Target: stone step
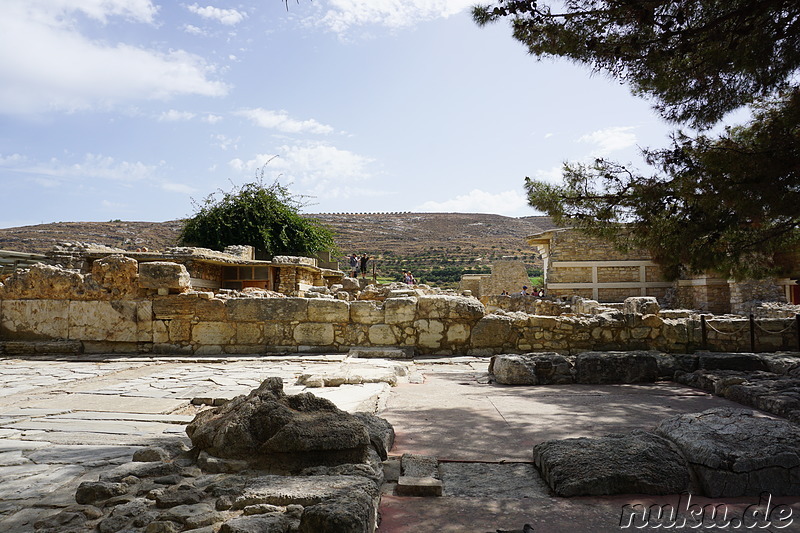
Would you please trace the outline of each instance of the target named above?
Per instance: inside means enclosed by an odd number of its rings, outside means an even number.
[[[9,355],[66,354],[79,354],[83,353],[83,345],[81,341],[56,340],[56,341],[51,340],[49,341],[0,341],[0,354]]]

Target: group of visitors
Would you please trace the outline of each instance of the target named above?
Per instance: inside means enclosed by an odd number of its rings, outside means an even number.
[[[523,286],[521,291],[514,293],[522,296],[526,296],[531,295],[531,296],[540,297],[540,298],[544,296],[544,289],[535,287],[530,289],[529,293],[529,286]],[[510,295],[509,291],[503,290],[500,295]]]
[[[403,281],[408,285],[412,285],[416,284],[416,281],[411,271],[403,270]]]
[[[365,252],[360,258],[357,254],[353,253],[349,259],[349,263],[351,271],[351,277],[356,278],[358,277],[359,270],[362,278],[366,278],[367,268],[368,263],[371,258]]]

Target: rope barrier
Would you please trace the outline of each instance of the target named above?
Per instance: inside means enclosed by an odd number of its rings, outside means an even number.
[[[707,327],[716,332],[722,335],[737,335],[744,331],[749,325],[746,321],[745,324],[743,324],[741,328],[736,331],[731,332],[727,331],[722,331],[716,328],[711,324],[709,320],[706,320]]]
[[[768,330],[756,322],[755,321],[755,326],[759,329],[767,333],[776,334],[781,334],[786,332],[792,329],[794,329],[795,325],[794,321],[792,321],[787,327],[781,330],[777,331]]]

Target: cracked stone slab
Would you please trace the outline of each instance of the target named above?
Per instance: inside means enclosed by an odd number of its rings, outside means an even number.
[[[689,472],[687,464],[674,445],[664,437],[640,429],[627,434],[612,434],[597,438],[576,438],[547,441],[533,446],[533,459],[543,478],[558,496],[630,494],[668,494],[681,493],[689,487]]]
[[[721,497],[756,496],[765,491],[775,496],[800,496],[800,427],[785,420],[764,417],[751,410],[724,408],[716,408],[697,413],[684,414],[664,420],[654,430],[675,443],[689,462],[706,496]]]

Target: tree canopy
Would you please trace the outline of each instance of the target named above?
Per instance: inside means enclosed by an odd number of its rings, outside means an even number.
[[[560,10],[536,1],[501,0],[474,8],[473,17],[480,25],[509,18],[515,38],[524,43],[533,56],[566,58],[627,82],[634,93],[647,98],[667,121],[699,131],[692,135],[677,130],[668,148],[643,150],[648,174],[609,160],[565,164],[563,185],[558,186],[526,178],[530,205],[553,216],[557,221],[617,240],[620,245],[645,246],[673,279],[684,271],[697,272],[711,270],[737,277],[759,277],[777,272],[773,253],[800,241],[800,135],[800,2],[793,0],[565,0]],[[744,125],[726,127],[722,133],[714,135],[702,133],[719,123],[730,111],[750,106],[753,118]],[[620,223],[626,223],[631,231],[619,232]]]
[[[332,231],[315,220],[303,217],[299,211],[303,204],[284,187],[276,181],[266,187],[260,178],[240,187],[235,187],[230,191],[209,195],[197,209],[196,214],[185,221],[179,239],[180,244],[221,250],[230,245],[252,245],[261,256],[285,255],[312,256],[319,252],[334,250],[335,245]]]

